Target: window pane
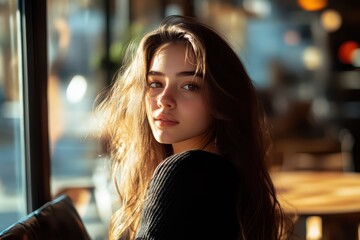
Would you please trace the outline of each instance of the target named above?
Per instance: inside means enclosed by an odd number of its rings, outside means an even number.
[[[107,235],[107,224],[111,214],[111,203],[106,188],[106,180],[105,160],[98,156],[100,152],[100,142],[95,138],[97,121],[93,114],[93,104],[98,93],[106,84],[106,77],[102,65],[105,52],[105,18],[104,1],[100,0],[80,1],[47,1],[48,7],[48,61],[49,67],[48,90],[49,128],[52,172],[51,181],[52,193],[54,197],[59,194],[66,193],[72,198],[92,239],[105,239]]]
[[[21,60],[18,54],[19,53],[17,45],[18,37],[17,2],[12,0],[0,1],[0,166],[0,230],[4,229],[26,215],[26,203],[24,179],[24,166],[23,133],[21,128],[23,120],[22,118],[23,114],[20,77],[20,72],[19,64]]]

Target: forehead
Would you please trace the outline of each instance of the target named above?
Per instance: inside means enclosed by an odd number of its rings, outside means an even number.
[[[150,69],[154,68],[158,68],[179,67],[183,67],[192,69],[196,68],[196,63],[195,59],[194,54],[191,47],[188,44],[180,42],[182,43],[166,43],[160,46],[154,53],[151,60],[150,65]]]

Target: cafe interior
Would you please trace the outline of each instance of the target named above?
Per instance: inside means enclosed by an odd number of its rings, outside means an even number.
[[[91,239],[107,239],[107,231],[112,211],[116,208],[116,196],[112,180],[109,176],[110,161],[104,151],[103,143],[94,137],[100,125],[93,107],[98,94],[111,83],[116,72],[121,66],[126,48],[132,44],[135,38],[156,27],[166,15],[185,15],[195,17],[216,29],[225,36],[243,63],[257,89],[271,127],[272,145],[267,163],[281,204],[294,223],[293,239],[319,240],[324,239],[349,240],[360,239],[360,0],[133,0],[67,0],[63,1],[47,0],[45,9],[46,37],[47,88],[48,150],[50,162],[49,186],[52,198],[65,194],[70,197]],[[19,30],[16,24],[18,6],[16,1],[0,0],[0,222],[0,232],[27,215],[24,203],[22,165],[22,110],[24,106],[19,72],[23,68],[18,60],[19,44]]]

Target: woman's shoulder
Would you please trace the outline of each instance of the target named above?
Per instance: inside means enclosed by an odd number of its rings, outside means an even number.
[[[175,154],[174,154],[168,157],[162,162],[161,162],[159,166],[162,167],[166,166],[171,168],[184,165],[196,165],[200,164],[213,165],[230,165],[230,161],[229,161],[221,155],[201,150],[190,150]]]
[[[150,183],[143,209],[143,214],[137,239],[190,239],[212,239],[235,239],[239,230],[238,229],[236,205],[237,199],[237,184],[234,168],[223,156],[207,152],[197,150],[193,150],[177,154],[175,154],[165,159],[158,167]]]

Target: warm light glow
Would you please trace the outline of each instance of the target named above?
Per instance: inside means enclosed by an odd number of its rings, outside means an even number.
[[[303,53],[303,61],[305,68],[309,70],[313,70],[317,69],[321,66],[322,60],[321,54],[318,48],[311,46],[305,49]]]
[[[322,221],[321,217],[315,216],[311,216],[313,217],[308,217],[306,220],[306,240],[318,240],[322,239]]]
[[[341,62],[345,64],[351,64],[352,62],[353,55],[355,52],[359,47],[358,43],[354,41],[347,41],[340,46],[338,52],[338,57]]]
[[[342,18],[340,14],[337,11],[333,10],[325,10],[321,15],[321,23],[324,29],[329,32],[333,32],[339,29],[342,23]]]
[[[290,31],[285,32],[284,37],[284,42],[288,45],[293,46],[299,44],[301,38],[298,32],[293,30],[288,30]]]
[[[327,5],[328,1],[326,0],[298,0],[298,5],[305,10],[310,11],[315,11],[323,9]]]
[[[83,76],[79,75],[75,75],[71,80],[67,88],[66,92],[66,96],[69,102],[74,103],[78,102],[82,100],[86,92],[87,88],[87,83],[86,79]]]

